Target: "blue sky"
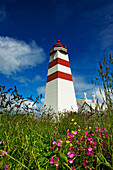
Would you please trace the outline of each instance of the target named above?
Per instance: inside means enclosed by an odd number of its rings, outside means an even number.
[[[100,98],[98,88],[91,85],[91,78],[98,74],[98,64],[99,60],[103,61],[104,56],[108,58],[110,53],[113,54],[113,1],[111,0],[68,0],[22,0],[0,0],[0,84],[5,85],[7,89],[16,85],[18,90],[19,94],[23,94],[25,98],[33,94],[34,100],[41,92],[44,99],[44,94],[45,90],[48,67],[49,57],[49,51],[59,38],[63,44],[67,46],[75,89],[77,98],[84,98],[84,92],[86,92],[89,99],[91,99],[94,92],[96,92],[98,98],[99,96]]]

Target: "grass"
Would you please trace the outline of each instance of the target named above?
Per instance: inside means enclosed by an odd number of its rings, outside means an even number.
[[[113,144],[112,140],[113,130],[113,116],[109,117],[106,115],[101,116],[95,115],[90,117],[88,114],[70,113],[66,113],[65,116],[60,117],[59,121],[57,122],[40,117],[37,119],[32,116],[23,114],[13,114],[15,115],[8,114],[4,114],[1,116],[0,131],[0,141],[4,141],[4,144],[1,144],[1,151],[4,150],[8,153],[1,157],[1,162],[0,162],[2,169],[7,164],[9,165],[9,169],[39,169],[43,170],[48,169],[48,170],[53,169],[72,169],[72,167],[75,169],[113,169]],[[96,142],[95,146],[89,144],[88,139],[93,132],[95,137],[93,137]],[[73,163],[69,163],[70,159],[68,155],[67,155],[69,151],[73,151],[75,154],[72,158]],[[87,154],[89,146],[93,148],[94,155],[98,155],[95,158],[92,154],[88,155]],[[63,142],[57,147],[59,139]],[[109,133],[105,137],[104,132],[105,134],[104,128],[106,128],[106,134]],[[84,147],[87,151],[85,155],[83,151]],[[98,132],[95,132],[95,125],[98,129]],[[103,129],[101,133],[99,130],[99,127]],[[76,135],[73,134],[73,131],[77,131]],[[85,135],[85,131],[89,133],[88,135]],[[53,156],[53,163],[50,161]],[[57,144],[52,144],[54,140]],[[55,160],[57,164],[58,162],[58,166],[55,165]],[[101,146],[104,141],[104,147]],[[83,160],[86,161],[83,166]],[[79,141],[79,145],[75,142]],[[73,135],[72,139],[69,137]],[[70,149],[71,144],[73,148]],[[102,135],[99,136],[100,132]],[[83,140],[80,138],[83,137]]]

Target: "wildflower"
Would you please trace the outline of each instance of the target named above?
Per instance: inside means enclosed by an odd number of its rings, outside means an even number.
[[[76,143],[79,144],[79,141],[77,139]]]
[[[70,147],[72,147],[72,143],[70,143]]]
[[[82,142],[83,140],[83,135],[81,138]]]
[[[55,141],[51,144],[56,144],[56,141]]]
[[[85,148],[83,148],[83,151],[85,151]]]
[[[77,122],[74,122],[74,125],[77,125]]]
[[[57,146],[61,146],[62,144],[60,138],[57,142]]]
[[[71,165],[71,169],[73,170],[77,170],[75,169],[74,169]]]
[[[86,137],[88,135],[88,131],[86,131],[85,133]]]
[[[2,144],[2,141],[0,141],[0,144]]]
[[[7,169],[9,168],[9,165],[7,163],[4,168]]]
[[[2,153],[1,151],[0,155],[4,156],[5,154],[4,153],[8,154],[7,153],[5,150],[2,150]]]
[[[4,144],[6,142],[3,141],[2,143]]]
[[[74,121],[74,119],[70,120],[73,121]]]
[[[91,153],[92,152],[87,152],[87,155],[90,155]]]
[[[108,133],[106,132],[103,133],[105,134],[103,135],[108,136]]]
[[[85,167],[86,170],[88,167]]]
[[[90,152],[93,150],[90,146],[88,149],[89,153]]]
[[[54,158],[52,157],[51,156],[50,164],[53,164],[54,162]]]
[[[59,163],[55,162],[55,165],[58,166],[59,166]]]
[[[68,161],[71,163],[73,163],[73,160],[71,159]]]
[[[87,163],[83,162],[83,166],[87,165],[85,164]]]
[[[75,156],[75,152],[71,151],[73,152],[68,152],[67,155],[71,158],[73,158]]]
[[[75,136],[77,133],[77,131],[74,131]]]
[[[91,138],[88,138],[88,141],[91,141]]]
[[[88,128],[91,129],[91,127]]]
[[[66,143],[70,143],[69,139],[68,141],[67,139]]]
[[[67,134],[69,137],[69,132]]]
[[[112,137],[112,134],[110,134],[110,137]]]

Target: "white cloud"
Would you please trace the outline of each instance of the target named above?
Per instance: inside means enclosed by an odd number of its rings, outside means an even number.
[[[105,101],[105,94],[103,89],[102,88],[99,90],[98,86],[95,91],[96,98],[100,101],[98,102],[103,102],[103,98]],[[101,94],[100,92],[101,89]]]
[[[45,88],[47,87],[43,86],[42,87],[38,87],[37,90],[38,94],[43,94],[44,96],[45,92]]]
[[[15,76],[11,77],[15,80],[19,81],[19,82],[24,84],[27,85],[29,84],[27,83],[31,81],[31,80],[22,76],[18,77],[13,77]]]
[[[21,76],[12,76],[12,79],[19,81],[21,83],[26,85],[27,86],[29,82],[30,84],[30,82],[34,83],[38,81],[42,81],[43,80],[41,76],[40,75],[36,75],[35,77],[31,79]]]
[[[34,81],[37,81],[42,80],[41,76],[40,75],[36,75],[34,79]]]
[[[94,90],[94,85],[93,85],[89,83],[87,83],[87,80],[86,82],[85,77],[81,76],[75,76],[77,77],[73,77],[73,82],[75,87],[76,95],[80,98],[84,98],[84,92],[86,92],[88,97],[91,98],[92,95]]]
[[[103,89],[101,88],[103,87],[100,87],[102,94],[100,94],[99,87],[92,84],[88,83],[87,82],[85,79],[85,77],[81,76],[75,76],[77,77],[73,77],[73,80],[75,88],[76,95],[78,99],[84,98],[84,92],[88,93],[87,94],[87,99],[90,99],[91,102],[92,98],[93,100],[92,95],[96,94],[95,95],[97,100],[98,98],[99,102],[103,102],[103,97],[105,100],[105,94]]]
[[[0,68],[0,72],[3,74],[7,75],[11,75],[13,73],[17,73],[15,72],[20,71],[27,68],[37,66],[35,65],[40,64],[44,62],[46,56],[43,49],[36,44],[33,40],[31,44],[27,44],[26,42],[18,40],[8,37],[0,37],[0,64],[1,62]]]

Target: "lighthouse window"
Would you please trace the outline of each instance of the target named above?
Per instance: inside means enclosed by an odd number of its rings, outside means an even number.
[[[54,56],[53,54],[50,58],[50,62],[54,60]]]

